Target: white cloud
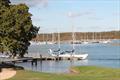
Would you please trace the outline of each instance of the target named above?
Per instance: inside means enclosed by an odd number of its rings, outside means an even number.
[[[78,13],[73,12],[69,12],[68,11],[67,16],[72,18],[81,16],[88,15],[92,14],[92,12],[88,12]]]

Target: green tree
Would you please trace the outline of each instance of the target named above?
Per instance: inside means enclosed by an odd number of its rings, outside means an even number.
[[[9,0],[3,0],[0,2],[0,6],[2,4],[4,8],[1,8],[0,13],[1,13],[0,16],[1,17],[0,22],[1,26],[0,24],[0,42],[1,48],[0,46],[0,51],[5,52],[12,56],[13,57],[17,56],[22,57],[23,57],[26,52],[27,54],[28,47],[30,44],[30,42],[28,41],[32,40],[32,38],[36,37],[37,31],[38,33],[39,28],[36,27],[32,25],[31,15],[32,16],[28,11],[29,9],[25,4],[13,5],[9,5]],[[1,9],[4,9],[4,13],[2,13]]]
[[[10,5],[9,7],[9,5],[10,1],[8,0],[0,0],[0,51],[2,52],[8,49],[7,48],[7,47],[4,46],[8,43],[5,41],[10,39],[7,39],[7,30],[6,32],[7,29],[10,30],[8,29],[10,21],[9,23],[7,19],[9,12]]]

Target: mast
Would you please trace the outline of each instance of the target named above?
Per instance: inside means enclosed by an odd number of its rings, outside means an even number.
[[[58,43],[59,55],[60,53],[60,33],[58,29]]]
[[[95,40],[95,36],[93,31],[93,37],[92,35],[93,42]]]
[[[102,37],[101,34],[103,33],[99,32],[99,38],[100,36],[99,40],[102,41]]]
[[[46,35],[46,44],[48,44],[48,32]]]
[[[54,43],[54,31],[52,34],[52,43]]]
[[[75,50],[75,46],[74,41],[75,43],[75,37],[74,26],[72,24],[72,31],[73,29],[72,34],[72,44],[73,42],[72,46],[73,50]]]
[[[88,36],[88,32],[86,32],[86,41],[89,41]]]
[[[44,43],[44,32],[42,35],[43,41]]]

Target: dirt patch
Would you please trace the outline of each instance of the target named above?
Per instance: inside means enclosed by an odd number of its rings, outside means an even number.
[[[72,74],[79,74],[79,71],[76,70],[72,68],[70,70],[71,75]]]

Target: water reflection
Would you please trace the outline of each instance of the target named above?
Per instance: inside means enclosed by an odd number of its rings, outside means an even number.
[[[65,60],[67,61],[43,61],[39,60],[41,61],[37,61],[37,64],[30,62],[21,63],[17,63],[17,65],[22,66],[26,69],[29,70],[38,71],[42,72],[57,73],[64,73],[62,72],[67,73],[69,72],[69,68],[73,66],[78,66],[83,65],[81,66],[86,65],[88,65],[88,60],[82,60],[78,61],[74,60],[69,61]]]

